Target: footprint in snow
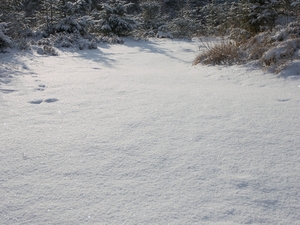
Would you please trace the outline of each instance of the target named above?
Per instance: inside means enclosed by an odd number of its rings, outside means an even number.
[[[28,102],[31,104],[40,104],[44,101],[41,99],[38,99],[34,100]]]
[[[42,99],[36,99],[28,102],[31,104],[41,104],[42,102],[51,103],[58,101],[60,101],[56,98],[49,98],[44,100]]]
[[[291,100],[292,99],[277,99],[278,102],[287,102]]]
[[[37,91],[44,91],[46,89],[46,85],[42,84],[41,84],[37,86],[39,87],[33,90]]]
[[[11,93],[16,91],[12,89],[11,89],[0,89],[1,92],[6,94]]]
[[[50,98],[43,101],[47,103],[52,103],[60,100],[56,99],[57,98]]]

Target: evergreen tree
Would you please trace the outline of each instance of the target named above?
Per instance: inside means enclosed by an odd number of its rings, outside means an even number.
[[[136,27],[137,25],[135,18],[127,14],[127,10],[128,8],[133,6],[133,3],[127,3],[121,0],[113,0],[112,2],[106,3],[101,4],[102,8],[98,16],[99,16],[99,30],[101,33],[108,34],[112,33],[118,35],[126,35]]]
[[[1,4],[0,5],[0,11],[1,17],[0,17],[2,21],[7,23],[8,27],[6,34],[10,37],[14,39],[19,39],[28,34],[28,24],[29,22],[25,15],[25,13],[22,9],[22,0],[2,0]]]
[[[274,27],[275,21],[278,15],[278,13],[279,1],[273,0],[249,0],[250,6],[250,11],[249,15],[251,27],[256,32],[267,30]]]
[[[11,41],[10,36],[9,38],[6,34],[7,29],[6,26],[7,28],[7,23],[4,22],[0,22],[0,50],[1,50],[6,47],[9,47],[11,45]]]
[[[88,33],[89,28],[94,25],[94,20],[89,16],[85,16],[78,18],[77,18],[74,16],[67,16],[59,21],[56,26],[56,32],[76,33],[78,33],[81,35],[84,35]]]
[[[181,0],[181,1],[178,0],[179,12],[178,10],[177,17],[173,19],[172,20],[168,25],[170,31],[172,32],[173,36],[180,38],[183,37],[189,37],[189,38],[193,36],[199,28],[199,25],[196,16],[196,10],[192,9],[190,2],[189,0],[185,1]]]
[[[40,28],[41,29],[46,32],[45,35],[48,36],[49,34],[53,34],[55,31],[55,25],[57,22],[59,18],[59,13],[58,8],[59,4],[59,0],[43,0],[42,5],[41,3],[41,8],[36,14],[36,20],[39,21],[40,21],[38,25]]]
[[[253,33],[257,33],[261,31],[268,30],[272,29],[275,25],[275,21],[278,16],[279,12],[280,2],[275,0],[243,0],[233,4],[231,8],[231,20],[233,24],[237,27],[239,27],[249,31]]]
[[[1,0],[0,8],[0,12],[4,18],[5,16],[5,14],[15,13],[19,8],[20,10],[20,8],[22,4],[22,0]]]
[[[64,0],[59,0],[57,4],[57,8],[59,16],[61,19],[64,18],[68,17],[66,16],[71,16],[73,14],[74,10],[74,6],[71,2]]]
[[[89,15],[92,10],[92,0],[77,0],[75,4],[76,6],[77,11],[76,9],[76,11],[79,15],[83,16],[84,15]]]
[[[139,4],[142,11],[141,15],[143,23],[143,28],[147,30],[148,29],[156,29],[162,24],[159,24],[160,10],[160,5],[158,2],[154,1],[146,1]]]
[[[34,16],[38,10],[39,11],[41,8],[41,6],[44,0],[23,0],[22,3],[22,7],[25,12],[27,17],[34,17]]]
[[[205,26],[205,32],[209,35],[223,34],[227,32],[226,31],[228,27],[228,18],[230,10],[230,6],[227,2],[223,3],[219,3],[213,0],[213,1],[204,6],[200,11],[202,15],[203,19],[203,22]]]

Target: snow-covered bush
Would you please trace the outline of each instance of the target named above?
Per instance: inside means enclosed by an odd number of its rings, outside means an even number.
[[[263,67],[267,67],[274,72],[280,72],[287,65],[296,60],[300,60],[300,22],[293,22],[285,26],[278,26],[272,31],[261,32],[250,39],[250,40],[239,46],[241,50],[245,53],[245,57],[248,61],[251,60],[255,60],[260,63]]]
[[[163,25],[158,28],[158,32],[156,36],[156,37],[161,38],[171,38],[172,40],[173,36],[170,32],[167,26],[165,25]]]
[[[53,46],[54,44],[53,39],[51,38],[43,38],[37,41],[37,45],[42,46],[46,45],[47,46]]]
[[[106,3],[101,4],[102,8],[102,11],[100,11],[99,17],[99,32],[105,34],[109,34],[111,33],[119,35],[126,35],[131,31],[138,25],[135,18],[127,14],[127,9],[133,5],[133,3],[127,3],[123,1],[119,0],[113,0],[112,2]]]
[[[124,42],[124,40],[118,36],[114,34],[111,34],[107,36],[101,36],[96,38],[97,42],[100,42],[112,44],[123,44]]]
[[[7,23],[1,22],[0,23],[0,49],[2,49],[6,47],[9,47],[11,44],[12,43],[11,38],[6,35],[6,31]]]
[[[92,26],[94,25],[94,20],[89,16],[85,16],[78,18],[73,17],[75,16],[67,16],[67,17],[62,19],[57,23],[56,27],[56,31],[59,32],[74,33],[78,32],[82,35],[84,35],[88,33],[88,29]]]
[[[141,29],[143,28],[140,28],[136,29],[129,34],[133,36],[135,40],[146,40],[150,38],[156,37],[157,33],[158,33],[157,30],[151,29],[147,30]]]
[[[58,54],[58,53],[55,49],[54,47],[45,45],[46,46],[44,46],[37,48],[37,53],[41,55],[48,55],[57,56]]]
[[[272,64],[278,64],[278,63],[282,64],[283,61],[290,60],[294,58],[294,56],[298,58],[299,56],[298,52],[300,47],[300,38],[296,38],[298,39],[290,39],[282,42],[266,51],[262,56],[261,59],[264,65],[269,66]]]
[[[43,38],[39,40],[35,43],[34,44],[38,45],[37,49],[37,53],[41,55],[51,55],[55,56],[58,55],[57,51],[55,50],[53,37],[52,35],[48,38]]]
[[[195,34],[198,29],[197,23],[196,23],[194,19],[187,17],[176,17],[178,18],[174,18],[168,25],[169,30],[171,31],[174,37],[179,38],[183,38],[187,37],[190,38]]]
[[[79,33],[61,33],[52,37],[54,42],[54,46],[57,47],[67,47],[65,48],[71,47],[76,48],[81,50],[86,49],[97,49],[97,43],[96,39],[92,38],[90,40],[82,37]]]
[[[64,48],[68,48],[70,47],[80,49],[80,50],[85,49],[97,49],[97,41],[96,39],[91,37],[89,38],[84,38],[77,32],[73,32],[75,33],[59,33],[55,35],[51,35],[47,38],[43,38],[36,43],[41,46],[44,46],[60,48],[62,47]]]

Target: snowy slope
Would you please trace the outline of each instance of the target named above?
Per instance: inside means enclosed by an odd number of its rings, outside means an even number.
[[[61,51],[57,57],[42,56],[29,52],[1,55],[0,80],[0,124],[1,128],[0,143],[0,224],[292,224],[300,224],[300,80],[289,78],[283,79],[250,67],[227,67],[191,66],[193,60],[199,52],[197,41],[155,40],[148,42],[126,40],[125,45],[99,45],[99,49],[78,51],[68,49]]]

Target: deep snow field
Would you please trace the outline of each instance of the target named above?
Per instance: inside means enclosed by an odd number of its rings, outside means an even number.
[[[200,50],[198,41],[156,40],[138,42],[127,39],[123,45],[112,45],[100,44],[97,50],[60,49],[59,56],[38,55],[34,51],[0,54],[0,164],[0,224],[55,224],[59,225],[84,224],[178,224],[182,225],[195,224],[272,224],[293,225],[300,224],[300,80],[300,76],[279,77],[251,66],[192,66],[192,62]]]

